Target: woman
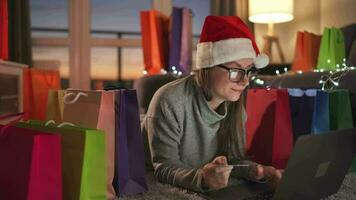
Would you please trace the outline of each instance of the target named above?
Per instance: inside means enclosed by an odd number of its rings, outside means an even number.
[[[244,126],[246,118],[243,102],[242,94],[248,83],[248,79],[255,69],[265,67],[268,63],[268,57],[259,53],[252,35],[245,24],[238,17],[230,16],[208,16],[205,21],[197,49],[196,69],[195,74],[170,83],[159,89],[153,97],[143,124],[143,131],[147,132],[150,146],[152,162],[154,167],[156,177],[159,181],[201,192],[208,190],[213,190],[225,187],[234,179],[245,179],[255,181],[266,179],[271,186],[276,187],[281,177],[281,173],[272,167],[259,165],[251,161],[245,159],[244,147],[245,139],[245,130]],[[232,164],[241,166],[232,168]]]

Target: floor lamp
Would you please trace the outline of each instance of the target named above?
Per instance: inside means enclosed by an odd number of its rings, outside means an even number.
[[[268,30],[267,34],[263,36],[264,42],[263,48],[263,52],[268,55],[271,61],[273,61],[272,56],[272,44],[276,44],[278,54],[280,58],[282,63],[285,63],[285,59],[279,40],[278,36],[274,32],[274,24],[277,23],[287,22],[293,20],[293,0],[249,0],[249,21],[256,23],[268,24]]]

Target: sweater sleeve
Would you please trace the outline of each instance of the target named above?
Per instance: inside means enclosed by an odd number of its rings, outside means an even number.
[[[199,192],[203,192],[201,183],[202,181],[202,170],[197,168],[191,167],[183,163],[180,158],[179,152],[180,140],[183,134],[179,126],[179,120],[174,111],[163,101],[159,102],[152,102],[157,105],[149,105],[153,108],[146,118],[144,123],[148,136],[148,137],[155,177],[161,182],[170,184]]]

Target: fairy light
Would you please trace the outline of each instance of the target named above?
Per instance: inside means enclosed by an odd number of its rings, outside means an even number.
[[[171,67],[172,71],[176,71],[176,67],[174,66]]]
[[[302,74],[303,72],[300,70],[297,71],[298,74]]]
[[[165,69],[161,69],[160,72],[162,74],[167,74],[167,71]]]
[[[252,76],[251,79],[252,81],[256,79],[256,76]]]
[[[144,75],[147,75],[148,73],[145,69],[143,72]]]
[[[329,60],[328,58],[327,63],[331,63],[330,58]]]
[[[278,76],[280,74],[279,70],[276,70],[275,72]]]
[[[288,70],[288,68],[286,67],[284,67],[284,72],[287,72]]]
[[[178,76],[181,76],[182,74],[182,72],[180,70],[178,73]]]

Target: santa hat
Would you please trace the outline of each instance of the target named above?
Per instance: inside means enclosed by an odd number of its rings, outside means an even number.
[[[245,23],[237,16],[207,16],[204,23],[200,38],[200,41],[197,46],[196,65],[196,69],[209,68],[221,64],[238,60],[244,58],[250,58],[254,59],[255,68],[262,68],[268,65],[269,59],[266,54],[260,54],[259,50],[252,34]]]

